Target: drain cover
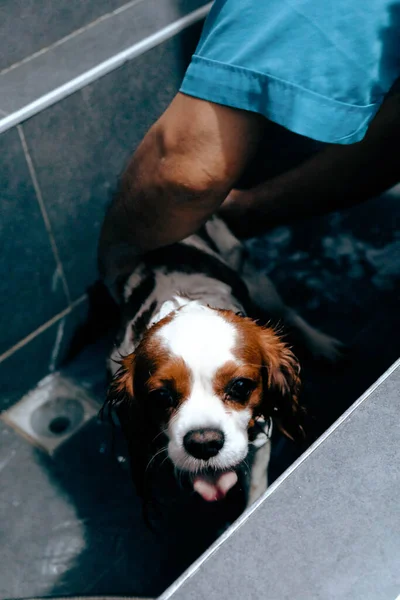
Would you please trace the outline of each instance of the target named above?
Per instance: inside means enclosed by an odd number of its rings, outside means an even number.
[[[52,374],[41,381],[38,386],[8,410],[2,413],[1,418],[8,424],[34,443],[51,453],[61,444],[80,429],[87,421],[98,413],[99,406],[85,390],[77,385],[72,381],[58,374]]]
[[[34,432],[41,437],[58,437],[66,434],[70,431],[75,430],[83,421],[85,412],[84,407],[80,399],[59,396],[55,398],[52,398],[36,408],[31,415],[30,424]]]

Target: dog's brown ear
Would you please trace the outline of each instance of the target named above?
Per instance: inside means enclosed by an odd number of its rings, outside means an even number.
[[[114,376],[109,387],[106,403],[109,407],[114,407],[118,411],[119,407],[128,404],[134,400],[134,380],[135,356],[133,353],[123,358],[120,362],[120,367]]]
[[[115,410],[119,420],[125,438],[127,442],[130,458],[131,475],[137,491],[140,496],[143,496],[144,476],[147,455],[146,454],[148,442],[146,431],[146,424],[141,413],[141,408],[135,397],[134,385],[135,373],[135,355],[132,353],[121,360],[119,369],[114,376],[109,388],[106,403],[109,410]]]
[[[303,427],[304,411],[300,405],[298,400],[300,385],[300,365],[290,349],[271,328],[260,328],[259,339],[263,361],[263,395],[261,411],[265,418],[271,417],[282,433],[292,440],[304,439],[305,435]]]

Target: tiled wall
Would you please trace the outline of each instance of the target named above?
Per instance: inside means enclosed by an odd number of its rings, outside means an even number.
[[[200,25],[195,25],[26,121],[0,135],[0,169],[1,191],[0,247],[0,409],[6,408],[44,376],[59,366],[66,354],[73,336],[85,319],[88,306],[86,292],[97,278],[96,257],[97,240],[105,208],[117,183],[118,177],[131,154],[149,127],[165,108],[176,92],[200,32]]]
[[[20,61],[45,48],[82,27],[125,4],[125,0],[39,0],[2,0],[0,7],[0,37],[1,41],[0,64],[0,71]]]
[[[96,21],[103,20],[114,12],[128,6],[137,8],[139,13],[146,13],[146,5],[155,4],[149,0],[0,0],[0,72],[7,69],[56,43],[67,36],[74,35],[83,28],[92,27]],[[156,11],[154,6],[148,6],[153,22],[162,21],[164,14],[173,12],[176,18],[187,14],[206,3],[201,0],[156,0],[158,4]],[[107,44],[107,40],[100,40],[99,44]],[[131,22],[132,28],[136,28],[136,22]],[[138,6],[142,3],[143,7]]]

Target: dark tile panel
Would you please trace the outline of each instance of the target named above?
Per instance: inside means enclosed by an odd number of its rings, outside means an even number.
[[[184,15],[201,7],[209,3],[210,0],[168,0],[167,4],[173,7],[177,17],[185,16]]]
[[[67,306],[67,301],[44,223],[37,200],[17,130],[13,129],[0,136],[0,209],[1,213],[0,226],[0,354],[48,320]]]
[[[84,325],[87,315],[87,301],[82,301],[65,316],[43,331],[0,363],[0,411],[5,410],[21,399],[23,395],[31,389],[44,377],[50,372],[59,368],[68,356],[76,332]]]
[[[86,25],[103,15],[125,4],[125,0],[63,0],[40,0],[6,0],[0,3],[0,70],[5,68],[56,42],[61,38]]]
[[[200,32],[200,26],[195,26],[143,55],[31,119],[25,124],[24,128],[73,299],[79,297],[97,276],[96,259],[96,245],[105,208],[117,183],[118,177],[131,154],[147,130],[165,108],[176,93]]]

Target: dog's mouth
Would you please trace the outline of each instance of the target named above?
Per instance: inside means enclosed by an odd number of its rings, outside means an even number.
[[[237,473],[233,470],[228,471],[210,471],[206,473],[196,475],[193,480],[193,488],[205,501],[210,502],[220,501],[225,498],[227,494],[234,486],[238,480]]]

